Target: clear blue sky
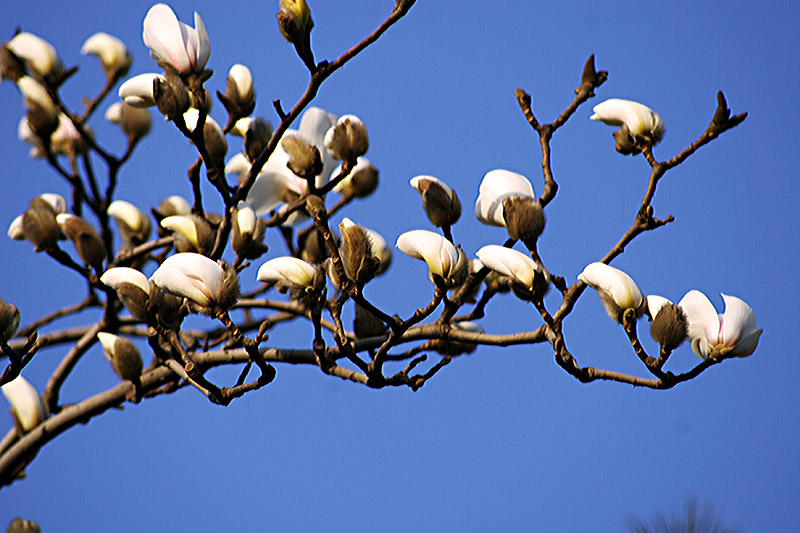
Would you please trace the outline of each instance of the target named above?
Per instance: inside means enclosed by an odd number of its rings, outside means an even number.
[[[322,375],[317,368],[279,367],[276,382],[221,409],[190,389],[111,412],[75,428],[45,447],[27,471],[29,478],[0,491],[0,528],[17,515],[39,521],[44,531],[239,530],[475,530],[620,531],[629,517],[680,512],[689,496],[711,503],[724,522],[748,531],[797,531],[800,463],[800,361],[797,357],[798,173],[797,167],[798,7],[785,1],[754,4],[599,2],[461,2],[419,0],[406,19],[324,85],[315,104],[339,115],[354,112],[370,130],[369,158],[381,170],[378,193],[352,206],[347,215],[394,241],[402,231],[429,227],[409,179],[418,174],[436,175],[458,191],[465,209],[454,235],[469,253],[505,238],[502,229],[481,226],[471,215],[480,179],[489,169],[504,168],[525,174],[542,191],[539,144],[516,104],[514,88],[527,89],[539,120],[549,123],[570,101],[585,59],[593,52],[610,79],[553,140],[553,168],[560,187],[539,249],[549,267],[572,282],[585,265],[604,255],[634,219],[650,169],[642,157],[623,157],[613,151],[612,129],[588,120],[593,105],[613,96],[641,101],[661,113],[668,133],[654,154],[663,161],[681,150],[703,131],[714,111],[716,90],[723,90],[734,113],[749,111],[747,122],[701,150],[663,180],[654,203],[656,217],[675,216],[676,223],[638,238],[614,264],[635,278],[643,290],[676,300],[695,287],[722,308],[721,292],[738,296],[751,305],[764,332],[755,355],[727,362],[669,391],[642,390],[606,382],[581,385],[555,365],[549,346],[481,349],[452,363],[420,390],[374,390]],[[212,42],[210,90],[224,89],[224,72],[237,61],[253,69],[259,98],[256,113],[276,122],[271,100],[279,98],[287,110],[305,89],[308,73],[276,31],[276,2],[178,2],[171,3],[181,21],[201,13]],[[87,1],[79,8],[54,2],[12,2],[0,7],[2,40],[10,38],[17,24],[55,44],[66,64],[81,67],[63,93],[73,108],[103,82],[95,59],[77,53],[84,39],[99,29],[123,38],[134,56],[131,75],[157,70],[141,39],[141,22],[151,3]],[[0,238],[0,297],[20,307],[24,323],[83,296],[85,285],[28,244]],[[121,176],[118,197],[148,208],[168,194],[190,195],[185,169],[195,160],[190,145],[160,118]],[[63,182],[15,138],[22,107],[15,87],[0,84],[0,143],[5,185],[0,221],[4,229],[37,193],[68,192]],[[586,293],[564,326],[568,342],[579,363],[646,375],[622,331],[607,318],[594,294]],[[392,0],[315,1],[311,6],[316,25],[312,40],[318,59],[332,59],[373,29],[392,8]],[[367,288],[367,295],[389,311],[406,317],[431,298],[424,265],[397,252],[390,272]],[[74,402],[114,385],[116,378],[97,347],[84,356],[63,391],[64,402]],[[492,334],[535,329],[540,322],[535,311],[506,295],[491,302],[484,325]],[[24,374],[41,390],[64,348],[39,353]],[[310,325],[301,322],[270,339],[278,346],[310,347]],[[121,153],[124,139],[98,115],[92,126],[106,146]],[[678,373],[698,361],[686,345],[673,355],[668,368]],[[12,425],[7,409],[0,407],[0,431]],[[255,268],[243,273],[244,287],[255,287]],[[237,371],[217,371],[217,381],[234,380]],[[282,250],[278,238],[270,235],[271,256]],[[211,115],[225,121],[218,102]]]

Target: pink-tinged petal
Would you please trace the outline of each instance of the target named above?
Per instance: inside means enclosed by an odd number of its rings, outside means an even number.
[[[720,317],[720,329],[719,342],[727,346],[734,347],[745,337],[756,331],[756,319],[755,314],[749,305],[737,297],[721,294],[725,304],[725,312]]]
[[[692,350],[699,358],[703,359],[707,359],[710,354],[712,350],[711,346],[708,342],[706,338],[701,336],[702,337],[698,337],[692,338],[691,342],[691,346]]]
[[[172,9],[164,4],[156,4],[147,12],[143,25],[143,42],[151,51],[151,56],[157,61],[166,61],[182,74],[186,74],[192,71],[192,63],[189,57],[184,37],[184,30]]]
[[[21,375],[10,382],[2,385],[2,391],[18,418],[22,426],[23,430],[28,431],[32,429],[47,418],[47,410],[37,390],[24,378]]]
[[[691,290],[684,296],[678,304],[684,312],[688,320],[687,339],[694,341],[694,339],[701,338],[706,340],[708,344],[716,345],[718,341],[720,326],[719,316],[716,310],[707,297],[699,291],[695,290]]]
[[[731,352],[731,356],[742,357],[746,357],[752,354],[757,347],[761,335],[764,330],[759,329],[746,336],[735,346]]]
[[[534,190],[529,180],[523,175],[503,169],[498,169],[488,172],[484,177],[479,188],[479,194],[475,207],[475,216],[481,223],[497,226],[505,226],[502,203],[505,198],[516,196],[525,196],[534,197]]]
[[[194,17],[195,27],[194,31],[196,44],[196,60],[194,66],[194,72],[200,72],[205,68],[211,53],[210,39],[204,22],[199,14],[195,12]]]

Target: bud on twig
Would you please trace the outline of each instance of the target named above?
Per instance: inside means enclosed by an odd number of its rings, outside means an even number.
[[[378,185],[378,171],[365,157],[359,157],[355,166],[346,177],[335,186],[333,190],[345,196],[359,198],[366,198],[375,191]],[[335,180],[343,169],[340,167],[331,175],[331,181]]]
[[[97,336],[101,343],[103,348],[104,354],[111,364],[116,374],[123,380],[137,381],[141,375],[143,367],[142,358],[139,351],[133,343],[127,338],[104,332],[99,332]]]
[[[161,227],[173,231],[175,236],[175,247],[180,252],[196,252],[204,255],[208,253],[212,250],[215,243],[216,234],[207,221],[198,215],[191,214],[189,215],[177,215],[164,218],[160,223]]]
[[[432,176],[426,176],[422,175],[414,178],[410,181],[411,186],[415,188],[420,194],[422,198],[422,204],[431,223],[436,227],[451,226],[457,222],[461,214],[461,203],[456,193],[442,181]]]
[[[236,120],[249,116],[253,111],[255,107],[255,94],[253,90],[253,81],[252,74],[249,68],[241,64],[235,64],[230,69],[227,76],[225,94],[217,93],[218,97],[231,117]]]
[[[335,159],[350,162],[354,165],[358,157],[363,156],[366,152],[369,145],[366,127],[360,119],[354,115],[346,115],[339,118],[337,122],[334,126],[327,130],[324,137],[324,143],[330,155]]]
[[[14,335],[19,327],[20,321],[20,314],[17,307],[0,299],[0,342],[7,343]]]
[[[159,111],[170,120],[175,121],[182,117],[190,107],[192,99],[189,91],[181,78],[176,74],[170,70],[166,70],[163,76],[158,76],[153,79],[153,98]]]
[[[22,229],[26,239],[32,243],[36,252],[55,250],[58,246],[57,244],[60,234],[60,230],[56,221],[56,216],[52,210],[42,207],[29,208],[23,215],[22,222]]]
[[[56,220],[63,233],[72,241],[81,260],[86,264],[94,268],[98,273],[102,271],[102,266],[106,256],[106,251],[103,243],[96,231],[85,219],[66,213],[61,213],[56,216]]]
[[[535,249],[536,243],[545,226],[545,217],[541,205],[535,197],[513,196],[503,200],[503,216],[510,239],[520,240],[530,249]]]
[[[126,201],[121,200],[117,200],[108,205],[107,214],[113,217],[115,221],[126,246],[135,246],[146,242],[151,232],[151,223],[149,218],[140,210],[134,205]]]
[[[268,248],[263,243],[266,227],[264,220],[256,215],[252,208],[246,202],[240,201],[232,217],[232,221],[231,242],[233,249],[237,256],[243,259],[256,259],[265,253]]]
[[[270,123],[260,117],[256,117],[248,121],[248,126],[244,133],[244,138],[245,154],[250,162],[255,161],[263,151],[267,145],[273,133],[273,129]]]
[[[339,225],[342,241],[340,248],[340,254],[346,275],[360,287],[364,285],[374,277],[380,264],[380,260],[372,256],[372,241],[366,229],[352,222],[349,218],[345,218]]]
[[[681,345],[687,336],[688,328],[687,318],[683,310],[678,306],[672,303],[666,303],[660,307],[653,320],[650,331],[652,338],[667,351],[671,352]]]
[[[106,110],[105,117],[107,121],[120,125],[124,134],[133,139],[139,139],[143,137],[150,131],[151,125],[151,119],[150,112],[146,109],[133,107],[124,101],[120,101],[115,103]]]
[[[288,155],[290,160],[285,164],[290,170],[298,176],[305,179],[310,183],[314,183],[316,177],[323,171],[323,164],[320,153],[317,147],[310,144],[300,137],[295,135],[285,136],[281,141],[281,146]]]

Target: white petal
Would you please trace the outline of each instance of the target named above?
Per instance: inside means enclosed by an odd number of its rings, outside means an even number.
[[[153,84],[155,79],[165,79],[161,75],[154,73],[145,73],[133,77],[127,80],[119,87],[118,96],[124,99],[127,104],[136,107],[142,108],[151,107],[156,105],[153,93]]]
[[[137,286],[143,290],[148,295],[150,291],[150,284],[148,278],[138,270],[126,267],[114,267],[109,269],[100,277],[100,281],[106,285],[116,290],[124,283],[129,283]]]
[[[661,120],[659,116],[648,107],[634,101],[619,99],[609,99],[597,105],[593,108],[594,114],[589,118],[592,120],[599,120],[609,125],[616,126],[626,125],[630,132],[636,134],[643,134],[654,130],[659,124]]]
[[[186,74],[192,71],[192,65],[184,38],[184,33],[180,23],[172,9],[164,4],[156,4],[150,8],[145,17],[143,24],[143,42],[151,51],[153,59],[166,61],[182,74]]]
[[[482,264],[496,272],[514,279],[523,285],[530,288],[533,283],[535,272],[538,268],[535,262],[528,256],[512,249],[497,245],[488,245],[481,248],[476,254],[480,260]]]
[[[122,117],[122,108],[123,102],[118,101],[108,107],[105,113],[105,117],[108,121],[116,124],[120,124]]]
[[[50,205],[53,209],[56,214],[62,213],[66,211],[66,203],[65,199],[61,195],[54,193],[44,193],[38,196]]]
[[[100,340],[102,347],[105,356],[110,362],[115,350],[115,346],[116,342],[119,337],[113,334],[105,332],[98,332],[96,337]]]
[[[200,72],[205,68],[211,53],[210,41],[205,24],[200,15],[195,12],[194,15],[196,42],[196,61],[194,65],[194,72]]]
[[[197,248],[198,246],[198,241],[197,228],[193,219],[188,216],[180,215],[174,215],[162,219],[160,224],[163,228],[180,234],[188,240]]]
[[[750,306],[742,300],[736,297],[722,294],[725,305],[725,312],[720,317],[720,331],[719,342],[727,346],[734,347],[743,339],[753,333],[756,329],[756,319],[755,314]]]
[[[34,105],[40,107],[41,109],[55,118],[57,111],[54,103],[44,87],[35,80],[29,76],[21,76],[17,82],[17,85],[23,96],[25,101],[25,105],[28,109]]]
[[[26,62],[37,72],[42,75],[49,74],[58,75],[63,68],[57,53],[56,49],[47,41],[37,36],[27,32],[20,32],[4,45],[18,57]]]
[[[219,297],[224,273],[222,268],[219,264],[207,257],[194,253],[179,253],[167,258],[153,274],[150,279],[163,290],[189,299],[200,305],[205,306]]]
[[[274,282],[283,283],[287,282],[293,284],[307,287],[312,284],[316,271],[314,266],[300,259],[286,256],[273,259],[268,261],[261,266],[257,273],[257,280],[264,282]]]
[[[734,347],[731,353],[732,356],[741,357],[746,357],[752,354],[757,347],[761,334],[764,330],[759,329],[746,336],[738,343]]]
[[[112,70],[120,67],[129,61],[129,57],[126,45],[119,39],[104,32],[98,32],[86,39],[81,49],[81,54],[93,54],[98,56],[106,69]]]
[[[28,431],[47,418],[47,410],[37,390],[22,376],[18,377],[2,386],[2,392],[16,413],[24,430]]]
[[[420,189],[420,182],[424,180],[434,182],[447,192],[452,199],[453,195],[453,190],[445,183],[441,180],[435,177],[427,175],[420,175],[415,177],[410,180],[410,185],[421,194],[423,193]]]
[[[241,233],[251,233],[255,230],[256,222],[256,215],[253,209],[245,201],[240,201],[237,205],[237,224]]]
[[[645,300],[651,320],[655,318],[662,306],[673,303],[671,301],[663,297],[655,295],[648,295]]]
[[[330,176],[337,163],[329,153],[325,146],[324,140],[326,131],[337,123],[337,119],[336,115],[331,114],[318,107],[310,107],[305,112],[301,118],[298,129],[301,136],[319,149],[322,158],[323,166],[323,172],[317,179],[317,186],[320,187],[329,181]],[[285,135],[289,134],[288,130]]]
[[[109,205],[107,212],[109,215],[122,222],[134,231],[139,231],[145,222],[146,217],[142,211],[132,204],[126,201],[120,200],[116,200]]]
[[[589,264],[577,278],[594,289],[607,292],[612,298],[617,306],[622,310],[631,308],[638,309],[643,301],[643,296],[635,282],[628,274],[614,267],[598,262]]]
[[[225,169],[226,174],[237,174],[241,177],[246,176],[252,166],[244,153],[239,152],[230,158],[226,164]]]
[[[480,185],[479,194],[475,207],[475,216],[481,222],[488,225],[505,226],[502,203],[505,198],[516,196],[524,196],[535,197],[533,188],[529,180],[524,175],[501,169],[497,169],[486,173]]]
[[[359,172],[371,166],[370,161],[364,157],[358,157],[356,165],[348,175],[334,187],[334,191],[340,194],[345,194],[350,186],[351,181],[353,176]],[[341,174],[341,165],[338,165],[332,172],[330,176],[330,181],[334,180]]]
[[[423,260],[427,263],[431,272],[446,279],[450,276],[450,271],[458,261],[458,253],[451,243],[438,234],[427,230],[413,230],[398,236],[396,247],[411,257]]]
[[[245,99],[249,97],[253,89],[253,79],[251,71],[247,66],[240,64],[235,64],[229,69],[228,76],[233,82],[236,87],[237,92],[240,98]]]
[[[691,290],[684,296],[678,304],[684,312],[688,320],[687,339],[693,341],[698,338],[704,339],[707,344],[716,345],[718,342],[720,326],[719,316],[716,310],[707,297],[699,291],[695,290]],[[704,356],[708,355],[707,351]]]
[[[11,223],[7,231],[8,236],[16,240],[25,240],[25,237],[22,224],[23,215],[18,215]]]

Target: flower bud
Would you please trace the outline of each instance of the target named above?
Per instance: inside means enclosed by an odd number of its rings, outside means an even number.
[[[213,162],[213,165],[220,169],[224,169],[225,163],[224,159],[227,153],[228,147],[227,141],[221,127],[212,117],[206,116],[203,129],[204,141],[207,150]],[[189,131],[193,132],[197,125],[199,118],[199,111],[194,108],[190,108],[183,116],[185,124]]]
[[[234,270],[226,265],[218,263],[207,257],[193,253],[178,253],[166,259],[151,277],[151,281],[164,291],[187,299],[190,303],[193,311],[211,315],[220,310],[226,310],[238,301],[240,292],[238,278]]]
[[[147,320],[147,311],[150,304],[150,296],[153,292],[151,285],[146,276],[137,270],[125,267],[115,267],[109,269],[100,277],[100,281],[104,284],[112,288],[116,291],[119,298],[131,314],[131,315],[140,320]]]
[[[188,215],[178,215],[165,218],[160,223],[161,227],[175,232],[175,247],[180,252],[196,252],[204,255],[211,252],[215,243],[216,234],[207,221],[203,218],[193,214]]]
[[[12,413],[20,428],[25,432],[29,431],[47,418],[47,410],[37,390],[23,377],[20,375],[10,382],[5,384],[1,387],[3,393],[11,406]]]
[[[257,280],[266,283],[273,283],[277,284],[279,288],[310,288],[314,286],[315,279],[317,270],[314,266],[300,259],[286,256],[273,259],[268,261],[261,266],[257,273]]]
[[[42,139],[49,139],[50,135],[56,130],[59,124],[59,117],[54,103],[44,87],[31,77],[27,76],[23,76],[18,80],[17,85],[24,98],[24,104],[27,110],[27,118],[29,126],[36,136]]]
[[[422,198],[422,204],[431,223],[437,227],[450,226],[456,223],[460,217],[461,213],[461,203],[456,193],[448,186],[443,182],[435,177],[422,175],[414,178],[409,182],[420,194]]]
[[[653,320],[650,331],[652,338],[667,351],[672,351],[681,345],[687,336],[688,328],[686,315],[680,307],[671,303],[666,303],[660,307]]]
[[[131,203],[121,200],[116,200],[108,206],[107,213],[114,218],[121,235],[127,246],[135,246],[146,242],[151,232],[151,223],[149,218],[144,213]]]
[[[167,70],[163,76],[154,78],[152,89],[153,99],[159,111],[170,120],[174,121],[185,114],[190,107],[192,100],[190,93],[183,81],[177,74]]]
[[[139,139],[145,136],[151,130],[151,118],[150,113],[147,109],[133,107],[124,101],[113,103],[106,111],[105,118],[110,122],[119,124],[124,134],[133,139]]]
[[[634,309],[636,318],[642,315],[646,306],[644,298],[634,280],[625,272],[600,262],[596,262],[588,265],[578,277],[578,280],[597,290],[598,296],[610,318],[622,324],[624,314],[627,309]]]
[[[305,179],[312,179],[320,174],[323,169],[323,164],[320,153],[317,147],[310,144],[299,136],[293,135],[284,137],[281,141],[281,146],[288,155],[289,159],[286,165],[290,170],[298,176]]]
[[[17,307],[0,299],[0,342],[6,343],[15,335],[20,323],[20,314]]]
[[[339,225],[342,242],[340,249],[340,254],[346,275],[361,287],[374,277],[378,268],[380,261],[372,255],[372,243],[369,235],[364,228],[353,223],[349,218],[345,218]]]
[[[100,341],[103,348],[104,354],[111,364],[113,369],[120,379],[125,380],[138,381],[141,375],[143,368],[143,363],[141,355],[139,351],[136,347],[129,339],[105,332],[98,332],[97,337]]]
[[[537,241],[545,226],[545,217],[540,203],[536,198],[521,196],[511,196],[503,200],[503,216],[510,239],[520,240],[530,249],[534,249]]]
[[[347,176],[335,186],[333,190],[345,196],[359,198],[365,198],[372,194],[376,189],[378,185],[378,171],[365,157],[359,157],[356,164]],[[331,180],[335,180],[341,171],[341,166],[331,175]]]
[[[240,64],[235,64],[230,69],[227,76],[225,94],[217,93],[219,98],[230,116],[238,119],[242,117],[247,117],[252,113],[255,107],[255,94],[253,90],[253,78],[250,69],[244,65]]]
[[[25,236],[22,225],[22,221],[23,215],[19,215],[13,219],[7,231],[7,235],[11,238],[15,240],[25,240]]]
[[[28,209],[22,216],[22,229],[26,239],[33,243],[35,252],[48,251],[52,251],[58,248],[57,243],[60,235],[60,231],[53,210],[42,207],[34,207]]]
[[[154,73],[145,73],[133,77],[122,83],[118,90],[118,96],[124,100],[128,105],[139,108],[151,107],[156,105],[156,100],[154,94],[154,88],[157,82],[162,83],[166,83],[166,79],[163,75]]]
[[[56,81],[60,78],[63,72],[63,65],[58,56],[56,49],[47,41],[37,36],[27,32],[20,32],[3,46],[9,50],[18,58],[26,62],[32,71],[37,75],[38,79],[43,80],[48,79]]]
[[[115,37],[103,32],[98,32],[86,39],[81,49],[81,54],[92,54],[97,55],[101,62],[104,72],[108,77],[117,79],[127,73],[131,63],[131,57],[125,45],[122,41]]]
[[[269,249],[263,243],[266,227],[264,220],[256,215],[252,208],[246,202],[240,201],[232,217],[231,243],[234,251],[238,257],[245,259],[255,259],[259,257]]]
[[[63,233],[72,241],[81,260],[86,264],[91,266],[99,273],[102,269],[102,264],[106,257],[106,251],[103,243],[96,231],[85,219],[66,213],[61,213],[56,216],[56,220]]]
[[[311,17],[310,10],[305,0],[280,0],[277,16],[280,32],[286,41],[295,44],[300,43],[307,39],[313,26],[313,21]]]
[[[270,123],[261,118],[257,117],[249,121],[243,136],[244,138],[245,154],[250,162],[255,161],[259,156],[267,145],[273,133],[273,129]]]
[[[354,115],[346,115],[339,118],[336,124],[325,132],[324,143],[329,153],[334,159],[347,161],[355,163],[358,157],[363,156],[366,152],[369,145],[366,127],[360,119]]]
[[[388,326],[380,319],[368,311],[358,304],[355,304],[355,315],[353,325],[355,336],[361,339],[372,337],[382,336],[386,334],[388,330]]]
[[[62,112],[58,114],[59,121],[56,130],[51,134],[50,141],[52,153],[70,155],[80,154],[86,151],[87,145],[70,118]]]
[[[32,521],[28,520],[23,520],[21,517],[17,517],[12,520],[7,529],[5,533],[41,533],[41,528],[37,522]]]
[[[0,81],[8,79],[13,81],[16,83],[22,76],[26,75],[25,65],[24,62],[9,50],[6,45],[0,46]]]

